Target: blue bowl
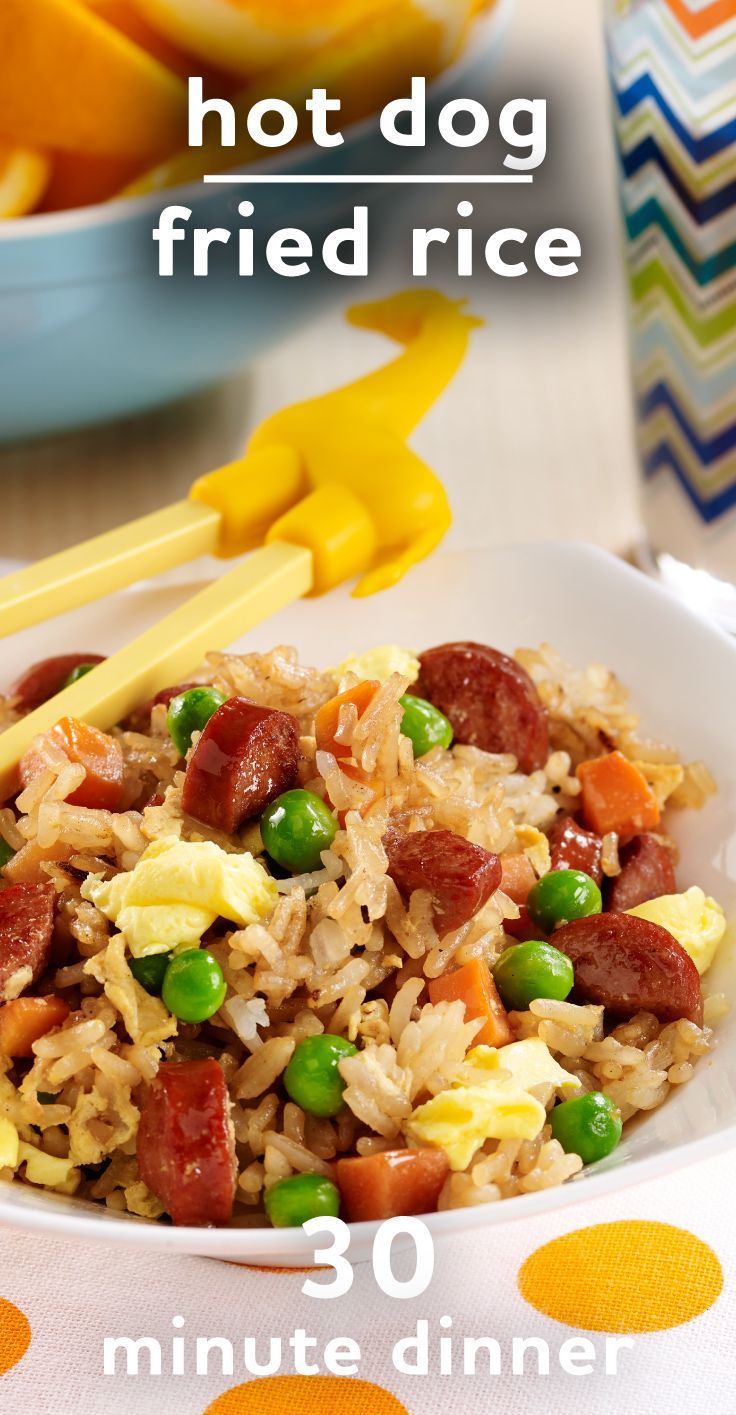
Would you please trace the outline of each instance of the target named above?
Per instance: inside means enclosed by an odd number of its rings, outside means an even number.
[[[358,182],[344,186],[191,187],[81,210],[0,223],[0,442],[6,442],[61,431],[142,411],[209,386],[268,349],[332,298],[360,297],[354,282],[333,276],[328,281],[313,275],[297,279],[266,276],[262,253],[254,279],[234,277],[234,240],[214,253],[212,274],[205,280],[183,275],[161,280],[156,273],[156,249],[150,235],[164,204],[179,202],[194,209],[189,226],[254,226],[256,250],[276,227],[292,224],[306,229],[316,245],[330,230],[346,224],[359,200],[378,212],[388,192],[395,207],[397,187],[361,189]],[[386,148],[373,119],[347,129],[345,145],[316,154],[312,150],[269,164],[272,170],[313,173],[386,171]],[[511,0],[498,0],[490,15],[478,21],[464,56],[431,85],[428,105],[484,78],[498,50]],[[391,223],[379,220],[371,222],[371,261],[377,263],[376,241]],[[245,196],[254,199],[255,215],[246,222],[236,210]],[[405,166],[407,149],[393,149]]]

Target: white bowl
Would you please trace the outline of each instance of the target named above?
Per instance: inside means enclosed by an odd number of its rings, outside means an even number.
[[[549,641],[574,663],[605,662],[629,686],[648,732],[673,744],[687,757],[703,757],[719,779],[719,794],[700,812],[675,814],[673,827],[682,848],[681,882],[697,883],[720,900],[732,920],[736,920],[736,752],[734,748],[734,705],[736,701],[736,645],[638,572],[595,548],[574,544],[551,544],[436,555],[391,591],[369,600],[351,600],[343,590],[320,602],[303,601],[260,627],[237,647],[261,650],[279,643],[296,643],[304,660],[328,667],[349,652],[388,641],[421,648],[452,639],[476,639],[507,650]],[[717,1048],[698,1064],[694,1080],[671,1094],[664,1106],[632,1127],[614,1154],[568,1185],[498,1203],[431,1215],[425,1220],[436,1237],[503,1223],[566,1206],[678,1168],[736,1143],[736,1015],[719,1027]],[[0,1222],[62,1236],[255,1263],[292,1266],[311,1262],[314,1247],[301,1230],[244,1229],[206,1230],[164,1227],[21,1185],[0,1185]],[[33,659],[64,650],[110,651],[174,606],[192,587],[191,580],[212,567],[200,566],[187,571],[188,584],[167,582],[126,593],[19,635],[3,646],[3,675],[9,680]],[[722,991],[736,1001],[733,926],[707,979],[707,991]],[[355,1224],[350,1256],[357,1261],[368,1254],[376,1224]]]

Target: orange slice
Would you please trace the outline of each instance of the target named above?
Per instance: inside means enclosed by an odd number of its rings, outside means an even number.
[[[34,210],[43,194],[49,178],[51,167],[47,158],[42,154],[32,150],[12,147],[0,142],[0,219],[10,219],[22,216]]]
[[[40,211],[47,213],[81,208],[105,202],[111,198],[125,185],[133,181],[145,164],[130,158],[73,152],[60,152],[53,154],[51,175],[38,207]]]
[[[470,0],[391,0],[391,10],[341,36],[298,66],[286,65],[244,90],[233,101],[236,111],[238,132],[245,135],[245,118],[251,106],[260,99],[277,96],[293,104],[298,114],[304,115],[304,102],[314,87],[325,87],[331,97],[341,99],[340,126],[344,132],[348,125],[376,112],[391,99],[408,92],[412,75],[432,77],[448,65],[459,49],[467,31]],[[232,150],[212,144],[183,152],[142,176],[127,189],[124,195],[137,195],[201,179],[203,174],[245,170],[248,166],[274,154],[245,137]],[[304,124],[293,145],[305,141],[310,133]]]
[[[163,32],[149,25],[141,12],[131,0],[80,0],[83,5],[173,72],[186,79],[192,71],[190,58],[168,40]]]
[[[201,64],[194,64],[192,54],[186,52],[171,42],[162,31],[150,25],[133,0],[80,0],[86,7],[100,18],[117,30],[179,77],[185,80],[194,73],[203,78],[205,94],[215,96],[227,96],[233,89],[236,82],[231,73],[225,73]]]
[[[389,8],[391,0],[133,0],[142,15],[169,40],[209,63],[240,75],[254,75],[282,63],[297,60],[329,43],[352,26]]]
[[[7,139],[27,146],[96,153],[108,153],[154,160],[180,147],[186,135],[186,87],[159,62],[75,0],[0,0],[0,130]]]

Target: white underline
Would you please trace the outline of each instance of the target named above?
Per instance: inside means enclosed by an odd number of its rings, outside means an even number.
[[[317,184],[353,185],[368,184],[400,184],[404,185],[421,184],[530,184],[533,180],[532,174],[490,174],[448,175],[410,174],[409,175],[353,174],[318,175],[314,174],[245,174],[241,175],[225,174],[210,174],[203,177],[204,183],[245,184],[251,183],[296,185]]]

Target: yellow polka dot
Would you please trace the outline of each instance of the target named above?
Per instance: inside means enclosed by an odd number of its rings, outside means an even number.
[[[28,1320],[22,1311],[8,1300],[0,1298],[0,1376],[12,1369],[24,1356],[30,1344],[31,1338],[31,1329]]]
[[[281,1415],[290,1410],[301,1415],[353,1415],[408,1415],[406,1407],[388,1391],[369,1382],[346,1377],[293,1375],[263,1378],[239,1385],[223,1393],[203,1411],[201,1415]]]
[[[619,1221],[578,1230],[551,1241],[530,1255],[519,1270],[518,1283],[522,1297],[540,1312],[564,1324],[589,1330],[616,1333],[653,1332],[673,1328],[698,1316],[712,1306],[723,1289],[723,1274],[718,1258],[708,1245],[684,1229],[653,1221]]]

